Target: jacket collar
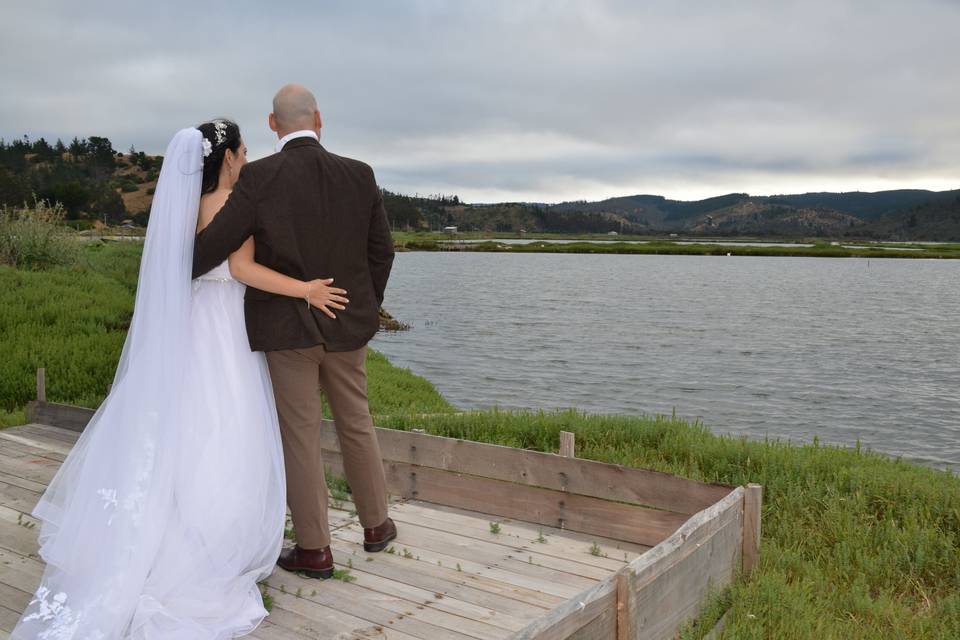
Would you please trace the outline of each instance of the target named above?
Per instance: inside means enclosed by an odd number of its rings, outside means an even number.
[[[305,140],[309,144],[310,142],[319,143],[317,133],[311,130],[299,130],[286,135],[279,139],[275,146],[275,150],[278,152],[289,146],[294,142],[301,143],[294,146],[302,146]]]
[[[282,151],[284,151],[300,147],[311,146],[321,147],[319,141],[308,137],[298,138],[290,141],[283,146]]]

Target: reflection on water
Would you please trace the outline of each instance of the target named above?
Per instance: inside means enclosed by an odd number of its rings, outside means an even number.
[[[716,432],[809,441],[817,434],[822,441],[851,444],[860,438],[863,446],[944,467],[960,464],[960,262],[926,260],[526,254],[442,253],[398,253],[384,306],[414,328],[409,332],[379,335],[373,344],[394,362],[427,377],[454,404],[461,407],[576,408],[594,412],[633,414],[677,412],[684,417],[699,418]]]

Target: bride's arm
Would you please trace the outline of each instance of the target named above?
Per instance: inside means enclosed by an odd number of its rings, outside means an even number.
[[[254,261],[254,239],[250,236],[228,259],[230,271],[233,277],[247,285],[270,293],[303,299],[332,318],[336,317],[330,308],[342,310],[348,301],[345,290],[329,286],[334,279],[318,279],[307,282],[281,274]]]

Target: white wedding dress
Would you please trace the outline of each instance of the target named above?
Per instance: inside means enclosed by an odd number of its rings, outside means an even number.
[[[42,581],[11,637],[19,640],[224,640],[250,633],[266,615],[256,582],[270,574],[281,549],[285,516],[285,487],[281,444],[270,379],[263,354],[250,351],[244,326],[243,285],[232,278],[226,263],[191,283],[192,248],[200,197],[201,135],[195,128],[179,132],[167,150],[150,217],[133,317],[111,394],[102,404],[33,512],[41,520],[40,553],[47,565]]]

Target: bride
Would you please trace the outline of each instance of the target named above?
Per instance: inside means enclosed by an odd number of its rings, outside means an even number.
[[[244,326],[242,282],[258,289],[305,299],[331,317],[348,300],[325,279],[302,283],[254,263],[252,238],[219,267],[191,283],[193,238],[222,207],[247,157],[237,124],[223,119],[178,131],[167,149],[150,214],[133,316],[111,392],[92,419],[33,512],[41,520],[40,553],[47,565],[39,587],[10,637],[19,640],[222,640],[250,633],[266,615],[256,582],[269,575],[281,549],[286,509],[283,460],[276,411],[264,354],[250,351]]]

